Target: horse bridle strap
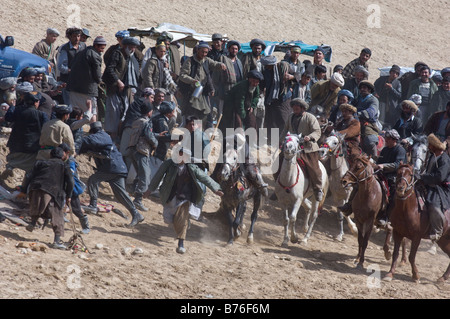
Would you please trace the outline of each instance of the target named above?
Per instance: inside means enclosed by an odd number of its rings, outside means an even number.
[[[405,193],[409,191],[410,191],[408,195],[404,196],[398,196],[400,195],[396,194],[396,197],[401,200],[405,200],[409,198],[413,193],[413,190],[415,183],[416,185],[417,179],[416,182],[414,176],[410,171],[411,175],[411,182],[407,182],[409,181],[403,176],[399,179],[402,180],[404,180],[406,182],[407,186],[405,190]]]
[[[300,172],[300,168],[298,164],[297,165],[297,175],[295,183],[290,186],[284,186],[280,181],[280,175],[278,176],[277,181],[280,186],[288,192],[294,187],[298,184],[299,180]]]

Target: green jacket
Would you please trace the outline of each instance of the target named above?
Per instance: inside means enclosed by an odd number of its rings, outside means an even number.
[[[162,179],[163,181],[160,187],[160,198],[163,205],[167,203],[176,179],[178,171],[178,164],[171,159],[164,161],[156,173],[149,186],[149,191],[151,192],[157,189]],[[200,183],[202,183],[214,192],[221,190],[221,186],[210,177],[195,164],[187,164],[186,166],[194,182],[196,190],[195,191],[195,200],[194,204],[200,203],[204,195]]]
[[[236,128],[235,121],[236,115],[240,117],[242,123],[245,118],[247,114],[245,105],[245,101],[249,86],[249,80],[243,80],[233,86],[231,90],[226,94],[224,102],[222,119],[219,127],[224,135],[227,128]],[[257,86],[252,95],[250,103],[251,108],[255,109],[258,104],[260,92],[259,90],[259,86]]]

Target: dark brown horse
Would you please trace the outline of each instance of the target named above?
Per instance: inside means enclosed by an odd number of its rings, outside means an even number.
[[[348,171],[341,179],[344,187],[349,187],[351,184],[357,186],[358,190],[352,202],[352,209],[354,216],[354,221],[358,230],[358,242],[359,250],[355,261],[358,268],[363,268],[365,253],[371,233],[373,229],[375,219],[378,213],[382,209],[383,201],[383,196],[381,186],[374,174],[374,170],[370,158],[365,155],[352,158],[352,163]]]
[[[392,280],[396,267],[399,250],[402,239],[405,237],[411,240],[411,247],[409,257],[409,261],[412,268],[412,279],[418,282],[420,278],[418,270],[415,261],[417,251],[422,238],[429,239],[429,232],[430,224],[428,214],[424,211],[420,211],[415,189],[414,174],[414,166],[407,164],[399,166],[397,173],[395,201],[395,206],[391,213],[390,220],[393,229],[394,247],[391,268],[389,272],[384,279],[388,281]],[[449,223],[450,217],[447,211],[443,235],[437,243],[440,248],[450,257],[450,232]],[[449,278],[450,274],[450,264],[442,277],[438,279],[438,282],[443,282]]]

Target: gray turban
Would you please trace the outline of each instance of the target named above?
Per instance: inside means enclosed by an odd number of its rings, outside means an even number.
[[[389,137],[395,140],[399,140],[400,138],[400,136],[396,129],[392,129],[387,131],[386,130],[385,137]]]
[[[12,87],[16,85],[17,83],[17,79],[14,77],[8,77],[0,79],[0,89],[3,90],[7,90]]]
[[[272,55],[267,55],[269,56],[265,56],[261,57],[261,64],[265,66],[270,65],[275,65],[277,63],[277,59],[276,57]]]

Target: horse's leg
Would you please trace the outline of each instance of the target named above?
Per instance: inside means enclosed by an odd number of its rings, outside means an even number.
[[[407,261],[407,250],[406,243],[407,245],[407,240],[405,237],[402,242],[402,259],[401,259],[399,267],[406,265]]]
[[[246,209],[246,203],[245,201],[239,203],[236,209],[236,217],[233,224],[234,237],[235,239],[239,237],[240,237],[241,233],[240,227],[243,222],[244,217]]]
[[[392,234],[392,229],[390,228],[388,228],[386,232],[385,242],[384,243],[383,247],[385,258],[386,260],[390,260],[392,256],[392,254],[390,251],[390,245],[389,245]]]
[[[307,198],[305,198],[301,206],[303,206],[306,214],[303,225],[303,232],[307,233],[309,226],[309,220],[311,213],[312,206],[312,202]]]
[[[293,207],[289,217],[290,223],[290,232],[291,234],[290,239],[292,243],[297,243],[298,241],[298,236],[295,229],[296,221],[298,212],[302,204],[302,203],[301,199],[297,199]]]
[[[302,241],[303,244],[307,244],[307,242],[310,237],[312,233],[313,228],[318,216],[318,212],[319,202],[318,203],[315,199],[312,203],[311,211],[312,215],[312,219],[307,232],[305,236]]]
[[[438,279],[437,282],[439,284],[444,283],[450,276],[450,263],[446,271],[443,275],[443,276]]]
[[[353,235],[356,237],[358,232],[356,225],[353,221],[350,216],[347,216],[345,217],[348,223],[348,225]]]
[[[229,206],[224,205],[223,208],[226,213],[227,218],[229,226],[229,232],[228,245],[232,245],[233,244],[234,234],[233,225],[234,221],[233,214],[233,208],[227,207]]]
[[[253,211],[251,217],[251,223],[250,228],[248,234],[247,243],[249,244],[253,244],[253,240],[254,226],[256,221],[258,217],[258,212],[261,202],[261,195],[259,192],[254,196],[253,205]]]
[[[421,239],[418,235],[418,238],[416,238],[412,239],[411,244],[411,250],[409,256],[409,261],[411,265],[412,271],[412,276],[413,280],[417,282],[417,283],[420,282],[420,277],[417,266],[416,266],[415,262],[416,254],[420,244],[421,240]]]
[[[394,230],[393,232],[394,244],[394,248],[392,258],[391,267],[389,273],[382,279],[386,281],[391,281],[393,278],[395,271],[399,254],[400,247],[403,237],[398,233]],[[388,235],[390,239],[391,233],[389,231],[386,237],[386,241],[388,241]]]
[[[288,246],[289,238],[289,209],[288,205],[285,209],[284,227],[284,238],[282,244],[283,247],[287,247]]]
[[[338,219],[339,229],[340,229],[339,233],[336,237],[336,240],[341,241],[343,240],[344,232],[344,216],[342,212],[338,209],[337,208],[338,217],[337,215]],[[339,207],[345,204],[345,202],[343,201],[338,201],[338,203],[337,207]]]
[[[363,226],[363,232],[361,246],[360,250],[361,248],[359,259],[357,266],[358,269],[364,269],[363,265],[365,260],[365,252],[367,248],[370,236],[372,232],[373,226],[373,222],[366,222]]]

